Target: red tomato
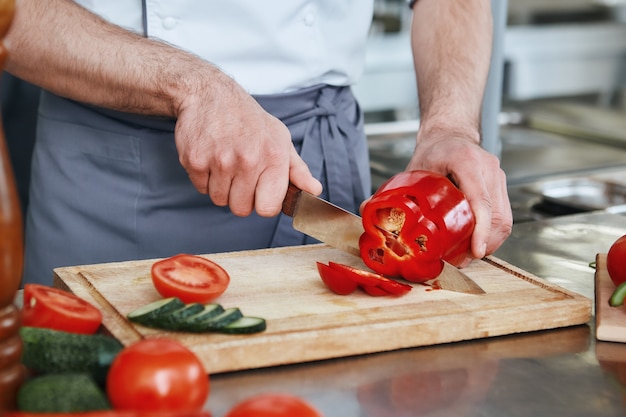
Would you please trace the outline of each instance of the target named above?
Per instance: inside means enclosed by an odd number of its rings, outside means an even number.
[[[186,303],[196,302],[201,303],[207,303],[219,297],[228,287],[230,280],[228,273],[220,266],[212,261],[199,256],[184,254],[181,254],[158,261],[153,264],[151,271],[153,283],[157,291],[164,297],[177,297]]]
[[[106,391],[112,406],[119,410],[150,411],[192,411],[201,410],[208,398],[210,389],[209,378],[197,356],[178,341],[165,338],[154,338],[139,341],[122,350],[114,360],[108,372],[106,383]]]
[[[319,417],[323,417],[322,414],[304,400],[296,396],[287,394],[273,393],[268,394],[261,394],[245,400],[236,405],[225,417]]]
[[[23,293],[22,326],[40,327],[75,333],[92,334],[96,332],[102,323],[102,313],[93,305],[73,294],[59,289],[37,284],[25,284]]]
[[[617,286],[626,281],[626,234],[615,241],[610,248],[607,255],[607,270],[612,281]]]

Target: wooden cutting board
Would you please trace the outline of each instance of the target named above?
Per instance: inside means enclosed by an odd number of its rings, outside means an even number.
[[[622,342],[626,343],[626,306],[618,307],[611,307],[608,302],[615,288],[606,268],[606,254],[597,254],[596,259],[595,286],[595,306],[596,328],[596,338],[599,340],[615,342]]]
[[[591,316],[591,300],[533,276],[494,257],[475,261],[463,270],[487,292],[482,295],[470,295],[435,289],[416,283],[413,290],[401,297],[372,297],[360,292],[347,296],[339,296],[329,291],[318,276],[315,261],[334,261],[365,268],[359,258],[325,245],[315,245],[206,255],[227,269],[231,277],[230,287],[217,301],[225,307],[239,307],[245,315],[265,317],[268,329],[260,334],[241,336],[210,334],[202,335],[161,331],[132,324],[125,317],[130,311],[161,298],[151,285],[150,268],[154,260],[135,261],[59,268],[55,270],[55,285],[67,289],[97,305],[103,312],[105,329],[127,346],[143,338],[162,336],[178,339],[196,353],[203,362],[208,374],[333,358],[568,326],[587,323]]]

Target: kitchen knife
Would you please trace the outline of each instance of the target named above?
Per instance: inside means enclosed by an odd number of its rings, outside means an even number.
[[[283,213],[293,218],[293,228],[333,247],[340,249],[360,257],[359,238],[364,231],[362,221],[360,217],[316,196],[301,190],[290,183],[282,208]],[[442,289],[470,294],[485,294],[484,290],[469,277],[451,264],[444,262],[444,268],[440,275],[429,282],[433,286]]]

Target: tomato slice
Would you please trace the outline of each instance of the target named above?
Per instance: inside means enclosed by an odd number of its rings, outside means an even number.
[[[212,301],[224,293],[230,282],[229,274],[220,266],[211,260],[199,256],[186,254],[181,254],[155,262],[152,267],[151,272],[153,283],[157,291],[164,297],[177,297],[186,303],[198,302],[205,303]]]
[[[96,307],[74,294],[59,289],[38,284],[25,284],[23,295],[22,322],[23,326],[46,328],[62,331],[85,334],[93,334],[98,330],[102,322],[102,313]]]
[[[358,288],[358,284],[352,279],[341,272],[336,270],[325,264],[317,262],[317,269],[322,280],[330,290],[339,295],[347,295],[352,293]]]
[[[333,262],[329,262],[329,266],[334,269],[343,273],[361,286],[372,286],[380,288],[392,295],[400,296],[405,294],[411,290],[412,286],[390,279],[376,273],[363,270],[347,265]]]

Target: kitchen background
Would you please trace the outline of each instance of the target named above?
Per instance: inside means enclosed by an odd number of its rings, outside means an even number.
[[[500,157],[503,168],[507,174],[510,196],[516,223],[566,214],[596,210],[626,213],[626,0],[492,0],[495,31],[492,64],[483,109],[483,147]],[[368,46],[365,74],[354,90],[366,113],[366,131],[370,145],[374,190],[387,178],[405,168],[414,145],[415,132],[419,124],[417,96],[409,40],[410,11],[403,0],[375,0],[375,15]],[[22,206],[26,208],[30,164],[29,160],[35,128],[35,109],[38,90],[3,73],[1,80],[2,108],[7,139],[17,177]]]

